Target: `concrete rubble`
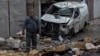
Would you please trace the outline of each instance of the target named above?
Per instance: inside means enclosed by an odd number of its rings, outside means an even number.
[[[48,37],[49,38],[41,39],[42,38],[38,39],[38,42],[39,40],[38,45],[40,45],[44,47],[43,50],[40,46],[41,49],[40,50],[38,46],[37,49],[38,50],[32,50],[28,53],[24,53],[23,50],[25,49],[23,49],[25,46],[23,46],[23,48],[22,49],[21,43],[22,45],[22,40],[24,39],[20,39],[19,37],[19,39],[15,37],[9,37],[11,38],[7,39],[0,38],[1,42],[0,40],[0,45],[2,42],[6,42],[7,45],[5,46],[9,46],[9,49],[5,49],[7,48],[3,49],[1,47],[0,52],[0,56],[58,56],[56,55],[61,56],[67,56],[65,55],[70,56],[80,56],[78,55],[83,56],[87,56],[85,55],[92,56],[89,54],[94,53],[99,53],[100,45],[100,39],[98,38],[94,39],[91,37],[87,37],[81,40],[77,41],[70,42],[64,43],[65,42],[61,43],[59,40],[56,44],[55,42],[57,41],[55,41]],[[19,48],[17,51],[12,49],[13,48]],[[17,43],[17,45],[13,45],[16,43]],[[11,47],[11,51],[10,49]]]

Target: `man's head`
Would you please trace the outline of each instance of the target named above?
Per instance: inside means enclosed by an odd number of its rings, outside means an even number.
[[[34,11],[29,11],[28,14],[28,16],[35,16],[35,15]]]

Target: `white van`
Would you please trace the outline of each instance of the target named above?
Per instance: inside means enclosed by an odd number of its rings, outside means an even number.
[[[42,17],[41,19],[42,23],[41,22],[42,26],[41,25],[42,29],[42,34],[45,35],[49,36],[56,35],[66,35],[70,34],[73,35],[75,33],[79,32],[79,31],[84,29],[88,23],[88,8],[86,3],[82,2],[81,3],[77,2],[65,1],[67,2],[60,2],[52,4],[46,12]]]

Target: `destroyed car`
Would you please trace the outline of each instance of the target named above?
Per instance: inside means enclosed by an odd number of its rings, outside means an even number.
[[[79,32],[79,31],[84,29],[88,23],[88,8],[86,3],[82,2],[78,3],[80,2],[73,2],[67,1],[65,2],[60,2],[52,4],[43,16],[42,15],[41,21],[42,27],[41,25],[42,31],[42,35],[49,36],[58,35],[62,35],[62,36],[70,34],[71,35],[75,35],[73,34]]]

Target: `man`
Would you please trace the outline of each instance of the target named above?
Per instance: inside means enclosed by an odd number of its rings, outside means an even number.
[[[33,11],[30,11],[29,10],[28,15],[25,20],[24,23],[22,31],[22,35],[24,35],[25,34],[25,30],[26,28],[26,52],[29,52],[31,47],[31,42],[32,44],[32,49],[35,49],[37,44],[37,32],[39,28],[38,24],[39,26],[38,22],[38,18],[36,17],[34,12]]]

